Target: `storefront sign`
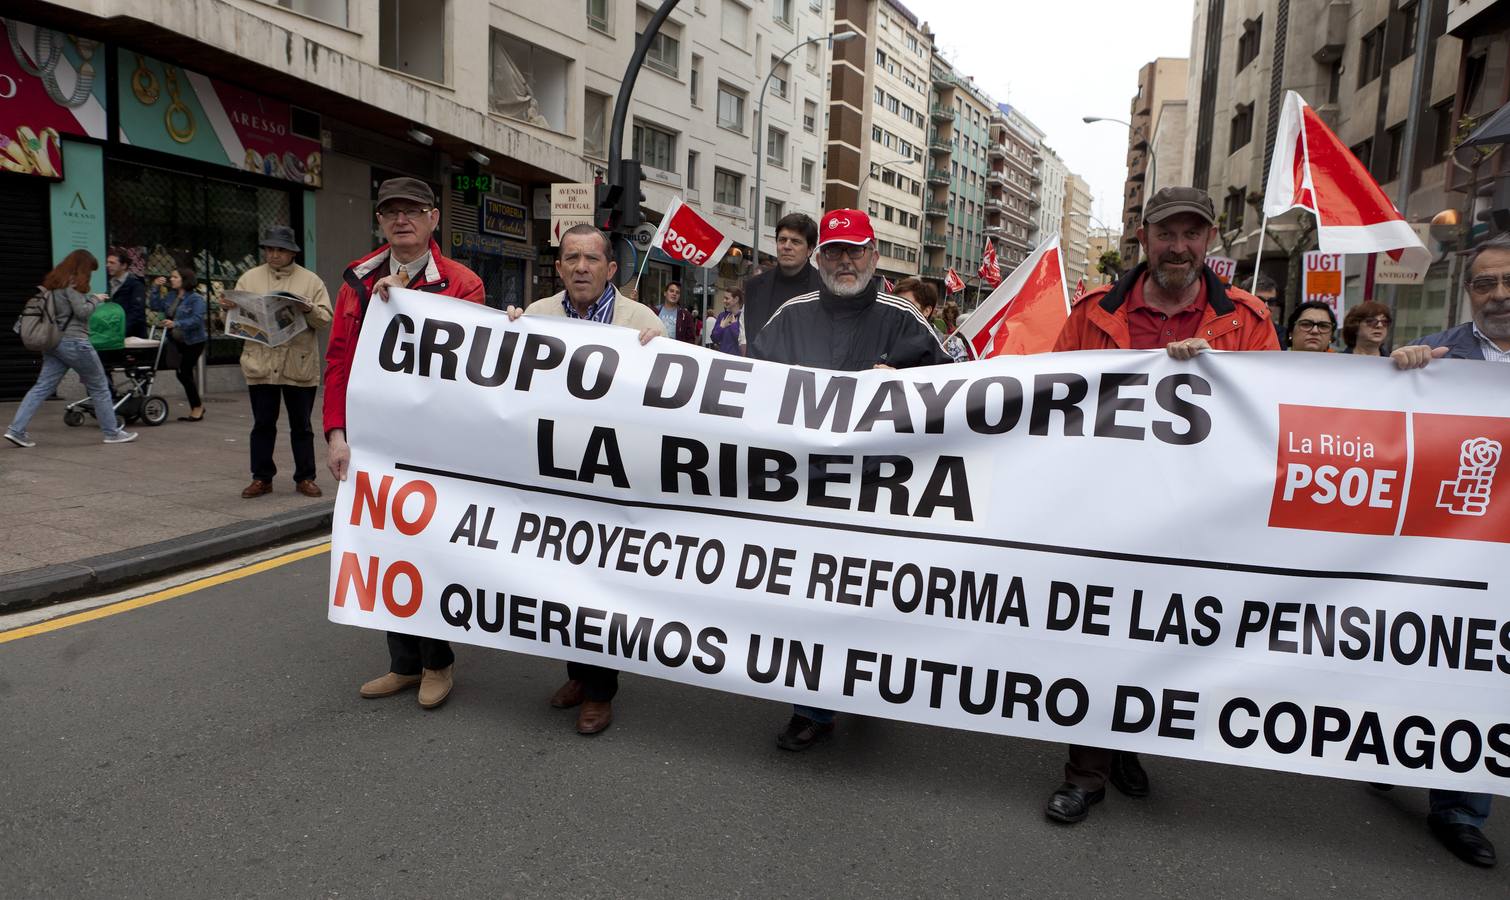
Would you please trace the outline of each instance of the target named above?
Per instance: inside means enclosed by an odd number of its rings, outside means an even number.
[[[1302,292],[1306,301],[1318,301],[1328,303],[1337,319],[1342,319],[1343,312],[1344,254],[1318,251],[1306,251],[1303,256],[1304,268]]]
[[[0,171],[41,176],[56,179],[63,177],[65,160],[60,138],[69,135],[105,139],[107,128],[102,79],[96,79],[97,70],[105,64],[105,46],[93,40],[66,36],[62,33],[9,19],[0,19]]]
[[[492,235],[468,233],[453,231],[451,237],[452,255],[487,255],[530,260],[535,258],[535,250],[527,245],[514,243]]]
[[[245,170],[314,187],[322,184],[322,149],[319,141],[293,133],[292,106],[132,51],[121,51],[118,63],[120,139],[136,146]]]
[[[107,246],[104,221],[105,199],[103,172],[103,150],[98,145],[73,141],[63,143],[62,156],[66,178],[50,186],[50,223],[54,262],[76,249],[88,250],[99,259],[100,266],[91,277],[91,291],[103,291],[107,288],[103,257]]]
[[[572,227],[582,224],[594,224],[595,185],[591,183],[552,184],[551,191],[551,242],[553,246],[559,245],[561,234]]]
[[[525,207],[494,197],[482,197],[483,204],[481,210],[481,231],[487,234],[511,238],[522,241],[526,240],[528,211]]]
[[[1424,283],[1426,279],[1426,270],[1418,271],[1402,265],[1389,257],[1387,253],[1375,253],[1376,261],[1374,276],[1375,284],[1390,284],[1415,285]]]

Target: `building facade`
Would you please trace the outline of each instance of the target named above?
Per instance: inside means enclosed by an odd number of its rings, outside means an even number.
[[[1066,281],[1071,291],[1083,278],[1088,286],[1094,283],[1088,263],[1092,202],[1090,185],[1081,177],[1072,173],[1067,176],[1063,202],[1061,228],[1061,250]]]
[[[1167,184],[1174,183],[1159,176],[1158,167],[1165,164],[1165,154],[1152,152],[1156,124],[1160,121],[1165,105],[1185,101],[1190,60],[1161,57],[1146,64],[1139,71],[1137,92],[1130,103],[1127,159],[1128,173],[1123,200],[1123,244],[1121,250],[1124,263],[1130,267],[1138,261],[1140,250],[1134,235],[1140,221],[1143,202],[1152,192],[1149,188],[1150,176]]]
[[[987,217],[990,132],[995,105],[983,91],[941,57],[936,57],[932,73],[933,101],[930,114],[935,126],[929,140],[931,191],[924,208],[931,230],[924,235],[929,253],[925,276],[941,281],[951,268],[965,280],[975,277],[982,258]]]
[[[1040,195],[1043,132],[1018,110],[1007,104],[999,104],[992,118],[992,145],[989,150],[991,170],[988,175],[987,236],[999,241],[997,251],[1003,271],[1009,271],[1021,263],[1037,244]]]
[[[1038,206],[1036,220],[1038,238],[1037,243],[1041,243],[1051,237],[1062,233],[1065,201],[1068,189],[1068,180],[1071,175],[1067,167],[1054,151],[1045,144],[1040,149],[1043,158],[1038,168],[1039,180],[1037,187]]]

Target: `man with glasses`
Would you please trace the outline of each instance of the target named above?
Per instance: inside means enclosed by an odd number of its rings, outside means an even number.
[[[465,265],[444,257],[432,236],[441,218],[432,189],[420,179],[404,177],[385,180],[379,187],[376,218],[387,243],[346,267],[337,300],[326,357],[323,421],[328,444],[327,463],[336,481],[346,480],[351,454],[346,437],[346,390],[362,322],[372,296],[386,302],[388,289],[399,286],[483,304],[486,295],[480,278]],[[447,641],[389,632],[387,636],[390,658],[389,672],[362,685],[359,693],[365,698],[389,697],[417,685],[420,707],[431,710],[445,701],[452,687],[454,655]],[[376,428],[384,426],[378,422],[359,422],[357,427]]]
[[[874,277],[879,257],[869,216],[859,210],[841,209],[823,214],[818,245],[818,270],[821,284],[817,290],[792,298],[776,310],[753,343],[753,357],[781,363],[850,371],[878,368],[902,368],[951,362],[932,326],[909,301],[877,290]],[[787,726],[777,737],[778,748],[801,752],[833,735],[834,711],[797,705]]]
[[[818,239],[818,226],[811,217],[802,213],[790,213],[776,222],[776,266],[744,280],[743,306],[740,311],[740,345],[752,346],[769,319],[781,305],[794,297],[817,291],[821,286],[819,274],[810,259]]]
[[[1410,345],[1396,349],[1390,357],[1401,370],[1424,367],[1435,359],[1445,358],[1510,363],[1510,235],[1502,234],[1474,249],[1469,255],[1465,285],[1472,311],[1472,320],[1438,333],[1427,335]],[[1475,866],[1492,867],[1497,863],[1494,847],[1481,830],[1491,811],[1491,794],[1433,789],[1429,795],[1428,827],[1434,836],[1459,858]]]

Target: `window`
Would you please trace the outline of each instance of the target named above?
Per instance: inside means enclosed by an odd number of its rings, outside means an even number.
[[[379,0],[379,62],[381,66],[409,75],[437,82],[445,81],[445,17],[436,14],[433,0]]]
[[[817,105],[813,100],[804,100],[803,127],[804,131],[811,134],[816,133]]]
[[[884,106],[885,102],[885,92],[879,87],[874,88],[874,101],[876,106]]]
[[[347,0],[275,0],[279,6],[344,27],[348,25],[347,10]]]
[[[722,204],[742,208],[743,179],[741,175],[721,169],[716,168],[714,182],[714,202]]]
[[[793,24],[793,0],[771,0],[773,20],[789,27]]]
[[[1399,11],[1402,18],[1402,45],[1400,55],[1400,59],[1408,58],[1415,52],[1417,31],[1419,24],[1419,18],[1420,2],[1415,2],[1408,5],[1402,4]]]
[[[1393,181],[1398,178],[1400,174],[1403,154],[1403,132],[1404,128],[1403,123],[1386,130],[1386,148],[1383,177],[1379,180],[1383,182]]]
[[[1449,99],[1431,109],[1431,119],[1433,126],[1432,155],[1429,162],[1435,163],[1446,159],[1455,143],[1455,123],[1453,117],[1453,100]]]
[[[590,27],[606,34],[612,34],[610,0],[587,0],[587,22]]]
[[[1251,141],[1253,124],[1253,111],[1254,107],[1252,103],[1237,105],[1235,113],[1231,120],[1231,133],[1229,153],[1232,153],[1245,146]]]
[[[779,61],[779,57],[773,57],[770,76],[772,89],[777,97],[784,99],[788,97],[790,73],[788,64]]]
[[[875,52],[876,68],[885,68],[887,60],[886,54],[879,47]]]
[[[805,51],[806,55],[806,67],[810,72],[817,73],[820,66],[821,58],[818,44],[808,44]]]
[[[883,139],[883,130],[878,126],[873,125],[872,130],[872,138],[873,142],[880,143]]]
[[[604,94],[589,90],[585,92],[584,109],[583,148],[584,155],[605,160],[607,155],[606,133],[609,111],[610,98]]]
[[[1360,164],[1371,171],[1370,165],[1372,157],[1373,145],[1371,137],[1349,148]]]
[[[785,131],[770,126],[768,130],[767,147],[767,161],[773,165],[780,167],[786,167],[786,151],[788,135]]]
[[[893,114],[900,114],[900,103],[898,98],[887,94],[886,101],[886,109]]]
[[[800,173],[800,182],[802,190],[809,192],[814,191],[814,183],[816,166],[814,161],[810,159],[804,159],[801,164]]]
[[[645,63],[652,68],[674,77],[679,76],[680,27],[666,21],[662,25],[649,45],[645,59]],[[637,20],[636,37],[637,41],[643,33],[653,15],[652,11],[640,5],[636,13]]]
[[[694,191],[698,189],[698,173],[699,153],[696,151],[689,151],[687,155],[687,166],[685,175],[686,181],[686,187],[688,191]]]
[[[743,132],[743,122],[745,99],[745,94],[721,82],[718,87],[717,121],[720,126]]]
[[[1258,57],[1261,45],[1262,15],[1254,19],[1246,20],[1243,24],[1243,32],[1238,41],[1236,71],[1240,72]]]
[[[764,203],[764,215],[767,226],[771,227],[783,217],[784,204],[780,201],[767,198]]]
[[[570,62],[567,58],[493,28],[490,33],[489,104],[490,112],[560,131],[566,131],[568,73]]]
[[[1239,230],[1242,228],[1244,215],[1244,191],[1240,188],[1235,187],[1228,190],[1223,207],[1223,214],[1224,220],[1223,231]]]
[[[691,58],[689,78],[689,89],[691,106],[695,108],[702,108],[700,99],[703,63],[703,57],[694,54]]]
[[[636,120],[633,127],[633,158],[639,161],[644,167],[674,172],[675,148],[676,134]]]
[[[1381,76],[1383,63],[1385,29],[1383,23],[1364,35],[1361,41],[1358,70],[1359,74],[1358,86],[1362,87]]]
[[[915,35],[908,34],[906,39],[907,49],[912,52],[917,53],[919,49],[919,44]]]
[[[739,47],[745,46],[749,23],[749,9],[735,0],[723,0],[722,9],[721,36],[723,40]]]

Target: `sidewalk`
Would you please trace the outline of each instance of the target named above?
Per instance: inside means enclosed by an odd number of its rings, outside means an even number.
[[[59,594],[142,578],[280,540],[327,524],[336,486],[325,468],[325,441],[316,433],[317,480],[326,496],[315,500],[294,492],[293,463],[282,418],[275,458],[278,468],[273,494],[243,501],[239,493],[250,481],[248,449],[251,415],[245,392],[208,395],[204,421],[190,424],[176,421],[189,410],[178,392],[163,391],[172,400],[168,422],[156,428],[138,423],[128,427],[141,435],[133,444],[105,445],[93,417],[74,429],[63,424],[64,400],[47,401],[27,429],[38,446],[24,450],[0,440],[0,607],[7,606],[23,588],[32,603]],[[0,429],[9,422],[19,403],[0,403]],[[312,424],[319,431],[320,406],[317,400]],[[72,399],[80,394],[65,387],[62,395]]]

